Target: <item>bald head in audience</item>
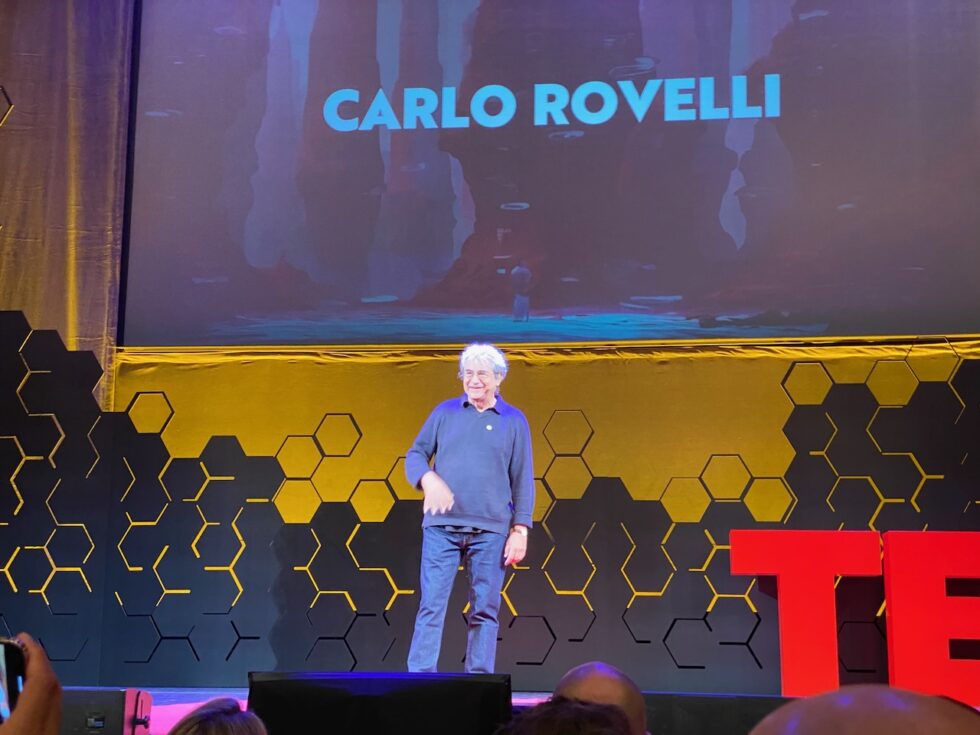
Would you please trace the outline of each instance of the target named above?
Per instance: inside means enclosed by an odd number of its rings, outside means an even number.
[[[645,701],[641,692],[631,679],[615,667],[601,662],[590,662],[571,669],[560,680],[555,690],[554,695],[595,703],[614,705],[620,708],[626,715],[630,725],[631,735],[646,735],[647,721]]]
[[[867,735],[980,735],[980,713],[956,701],[891,688],[884,685],[855,685],[817,696],[790,702],[769,715],[752,730],[751,735]]]

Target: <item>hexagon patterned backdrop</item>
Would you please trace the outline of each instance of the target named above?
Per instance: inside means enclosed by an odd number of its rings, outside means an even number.
[[[0,633],[29,629],[42,639],[67,684],[243,686],[248,670],[403,670],[417,601],[421,506],[403,474],[404,453],[432,405],[457,390],[453,352],[164,352],[120,350],[113,411],[101,411],[91,394],[102,373],[92,353],[68,351],[54,331],[33,331],[19,311],[0,314]],[[980,529],[980,343],[939,341],[876,345],[631,347],[613,351],[514,350],[504,393],[527,413],[533,431],[537,494],[529,557],[505,578],[498,663],[520,690],[549,690],[567,667],[596,657],[620,665],[645,688],[669,691],[779,692],[778,632],[772,583],[728,573],[728,531],[747,527],[917,529]],[[842,681],[884,680],[886,672],[882,581],[845,578],[837,588]],[[465,591],[460,579],[453,593],[441,668],[461,669],[465,634]]]

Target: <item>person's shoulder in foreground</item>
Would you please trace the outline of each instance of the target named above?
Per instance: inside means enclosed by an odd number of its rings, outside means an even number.
[[[630,725],[623,711],[614,705],[600,704],[556,696],[518,715],[509,723],[498,730],[496,735],[630,735]]]
[[[763,720],[752,730],[750,735],[907,735],[980,735],[980,713],[964,704],[945,698],[921,694],[876,684],[847,686],[821,695],[795,700],[782,706]]]

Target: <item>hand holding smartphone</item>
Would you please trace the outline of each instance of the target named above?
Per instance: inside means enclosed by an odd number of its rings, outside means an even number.
[[[0,663],[2,670],[0,692],[0,709],[3,715],[0,719],[0,735],[58,735],[61,721],[62,698],[61,685],[51,667],[43,648],[28,635],[22,632],[15,640],[0,639]]]

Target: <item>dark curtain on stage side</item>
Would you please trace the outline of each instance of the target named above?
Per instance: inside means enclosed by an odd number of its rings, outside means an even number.
[[[58,328],[70,349],[93,350],[106,368],[114,345],[118,301],[133,12],[133,0],[43,0],[0,0],[0,82],[8,96],[0,95],[0,120],[13,104],[0,131],[0,309],[23,310],[36,328]]]

